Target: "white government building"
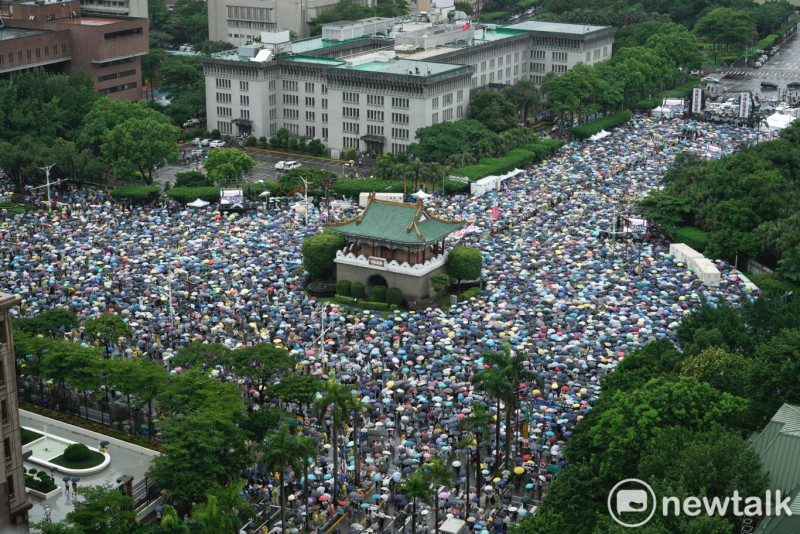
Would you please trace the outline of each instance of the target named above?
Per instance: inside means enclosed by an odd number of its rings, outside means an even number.
[[[578,63],[593,64],[611,57],[615,29],[610,27],[530,21],[509,25],[482,24],[452,16],[452,0],[443,0],[451,6],[426,15],[425,20],[375,18],[356,21],[345,21],[324,25],[321,37],[289,42],[287,30],[261,32],[261,42],[202,58],[205,75],[208,128],[227,134],[246,134],[271,137],[283,126],[292,135],[321,140],[336,158],[349,147],[368,152],[400,152],[413,142],[417,128],[465,118],[471,93],[483,87],[509,85],[525,77],[539,84],[547,72],[563,73]]]

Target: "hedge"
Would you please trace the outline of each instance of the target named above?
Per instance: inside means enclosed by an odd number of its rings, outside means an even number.
[[[0,203],[0,210],[4,209],[5,210],[10,213],[17,213],[25,211],[25,208],[21,206],[10,201],[4,201]]]
[[[504,21],[509,17],[511,13],[507,11],[498,11],[496,12],[491,12],[482,14],[480,18],[483,21]]]
[[[451,194],[451,195],[464,193],[468,192],[469,188],[469,183],[453,180],[445,180],[445,190],[446,194]]]
[[[363,309],[380,311],[384,311],[389,309],[389,304],[383,302],[367,301],[359,301],[359,306]]]
[[[385,286],[373,286],[369,299],[373,302],[385,303],[387,287]]]
[[[675,231],[672,236],[675,242],[679,243],[683,243],[689,246],[698,252],[702,253],[708,244],[710,239],[709,233],[694,227],[689,226],[685,227],[682,227]]]
[[[524,168],[541,161],[562,147],[564,142],[552,139],[549,139],[512,150],[502,157],[482,159],[478,164],[464,167],[453,171],[455,175],[465,177],[473,181],[489,176],[503,174],[518,168]]]
[[[350,197],[357,196],[363,192],[387,192],[404,193],[404,183],[399,181],[372,179],[338,179],[332,188],[333,192],[339,195]]]
[[[573,128],[571,131],[573,135],[580,139],[586,139],[598,133],[602,130],[609,130],[620,125],[624,124],[629,121],[632,115],[628,112],[611,113],[607,116]]]
[[[145,185],[131,184],[117,187],[112,191],[111,196],[116,200],[128,199],[141,202],[155,200],[160,194],[161,188],[157,185]]]
[[[340,296],[345,296],[349,297],[351,293],[351,282],[347,280],[339,280],[336,284],[336,292],[337,296],[342,295]]]
[[[355,303],[356,299],[352,297],[338,294],[336,294],[334,300],[338,303],[346,305]]]
[[[365,299],[365,287],[363,283],[357,282],[351,285],[351,296],[356,299]]]
[[[402,291],[397,288],[391,288],[387,290],[386,297],[386,302],[389,306],[394,305],[398,307],[402,305],[404,297]]]
[[[220,196],[220,187],[174,187],[166,193],[168,197],[178,202],[185,203],[191,202],[199,198],[205,201],[215,203],[219,202]]]
[[[480,286],[476,286],[466,290],[460,294],[459,293],[458,300],[461,301],[466,301],[473,297],[477,297],[481,292],[482,290]]]

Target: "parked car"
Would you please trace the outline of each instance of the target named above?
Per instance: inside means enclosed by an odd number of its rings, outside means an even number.
[[[777,90],[778,88],[778,84],[774,82],[764,81],[762,81],[760,85],[762,89],[766,89]]]
[[[794,89],[800,89],[800,81],[792,81],[787,84],[787,88]]]
[[[707,76],[703,78],[702,77],[702,81],[709,83],[719,83],[720,80],[717,78],[711,76]]]
[[[201,138],[197,137],[199,138],[195,138],[191,141],[191,145],[194,146],[200,146],[201,140]]]
[[[209,143],[209,147],[211,148],[220,147],[224,147],[226,143],[222,140],[214,140]]]
[[[200,146],[204,147],[208,147],[210,145],[211,141],[211,139],[202,139],[200,142]]]
[[[193,118],[183,123],[183,128],[189,128],[196,125],[200,124],[200,120],[195,118]]]
[[[284,169],[282,170],[291,170],[296,169],[301,167],[300,163],[296,161],[288,161],[284,163]]]
[[[756,61],[754,64],[754,68],[760,68],[762,66],[762,62],[760,61]]]
[[[286,162],[284,161],[279,161],[275,164],[274,169],[277,170],[283,170]]]

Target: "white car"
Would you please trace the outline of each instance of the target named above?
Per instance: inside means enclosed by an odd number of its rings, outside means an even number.
[[[284,161],[280,161],[276,163],[274,167],[275,170],[283,170],[286,162]]]
[[[195,138],[191,141],[191,145],[196,146],[200,146],[201,140],[201,138],[197,137],[199,138]]]
[[[287,171],[301,167],[300,163],[296,161],[280,161],[275,164],[275,170],[282,170]]]
[[[709,83],[719,83],[720,80],[711,76],[707,76],[703,78],[702,77],[702,81]]]
[[[220,147],[224,147],[226,143],[222,140],[214,140],[209,143],[209,147],[211,148]]]
[[[210,145],[211,141],[211,139],[202,139],[200,142],[200,146],[204,147],[208,147]]]

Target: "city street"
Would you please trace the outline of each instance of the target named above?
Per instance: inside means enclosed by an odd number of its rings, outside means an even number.
[[[789,41],[783,44],[778,52],[767,60],[764,66],[758,69],[738,67],[720,69],[715,73],[710,71],[710,75],[720,78],[720,84],[710,84],[708,88],[721,92],[739,92],[749,90],[756,94],[772,95],[781,94],[787,89],[787,84],[794,81],[800,81],[800,40],[796,36]],[[762,90],[760,85],[762,81],[778,83],[778,90]]]
[[[344,161],[280,152],[257,148],[246,148],[245,152],[256,161],[256,166],[245,178],[245,183],[253,183],[261,181],[272,181],[277,179],[278,173],[274,168],[276,163],[280,161],[298,161],[304,168],[321,169],[330,171],[341,177],[345,177],[345,172]],[[161,167],[154,178],[154,182],[162,185],[167,182],[174,186],[176,174],[189,171],[198,164],[186,164],[175,162]],[[179,146],[179,151],[194,151],[201,150],[205,156],[211,149],[207,147],[197,147],[187,144]],[[376,159],[369,157],[364,157],[364,167],[367,171],[367,176],[371,175]],[[355,166],[359,171],[361,167]]]

